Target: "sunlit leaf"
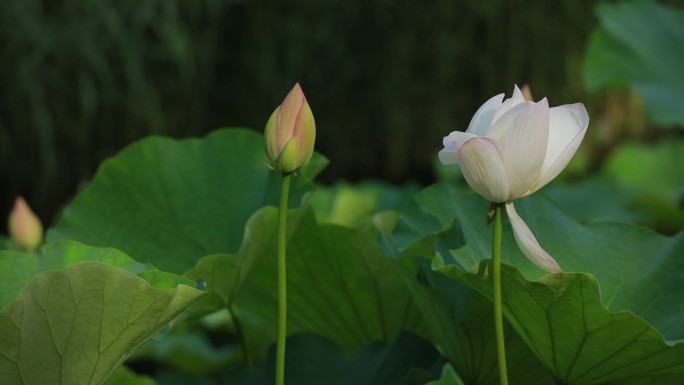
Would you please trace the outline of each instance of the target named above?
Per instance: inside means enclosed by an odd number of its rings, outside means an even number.
[[[82,262],[64,269],[42,273],[35,277],[21,293],[18,299],[0,312],[0,383],[11,385],[16,384],[102,384],[112,372],[137,347],[153,335],[202,294],[199,290],[182,285],[172,289],[160,289],[152,287],[148,282],[125,270],[97,262]]]
[[[267,169],[262,136],[252,131],[237,129],[216,130],[204,138],[180,140],[160,137],[150,137],[133,144],[102,164],[93,181],[86,186],[65,209],[59,221],[48,233],[48,240],[71,239],[95,246],[116,247],[137,260],[151,263],[162,270],[180,274],[192,267],[199,258],[210,254],[234,252],[239,248],[247,219],[262,206],[278,204],[280,175]],[[316,154],[311,164],[300,171],[301,176],[294,179],[290,203],[294,206],[299,204],[305,191],[311,188],[310,178],[321,170],[326,160]]]
[[[684,160],[684,140],[670,140],[654,144],[624,143],[616,149],[606,161],[602,171],[606,175],[610,176],[627,185],[634,186],[640,186],[644,189],[658,192],[673,202],[684,195],[684,168],[680,167]]]
[[[150,268],[151,266],[137,262],[119,250],[111,248],[97,248],[70,241],[60,241],[44,245],[37,254],[12,251],[0,251],[0,310],[14,300],[24,286],[35,276],[44,271],[60,269],[81,261],[96,261],[119,267],[135,273],[141,272]]]
[[[342,182],[330,187],[319,187],[306,201],[312,205],[319,221],[349,226],[353,226],[370,220],[374,214],[385,211],[398,210],[418,191],[417,186],[410,184],[403,186],[392,186],[384,183],[368,181],[354,185]]]

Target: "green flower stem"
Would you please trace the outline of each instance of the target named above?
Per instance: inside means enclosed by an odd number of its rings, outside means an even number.
[[[285,372],[285,355],[287,306],[286,283],[286,227],[289,189],[292,173],[283,173],[281,185],[281,196],[278,221],[278,255],[277,257],[278,263],[278,324],[276,362],[276,385],[283,385]]]
[[[497,348],[498,362],[500,377],[500,385],[508,385],[506,359],[503,324],[502,301],[501,274],[501,254],[502,232],[502,210],[503,204],[496,204],[494,220],[494,227],[492,251],[493,261],[493,289],[494,309],[495,327]]]

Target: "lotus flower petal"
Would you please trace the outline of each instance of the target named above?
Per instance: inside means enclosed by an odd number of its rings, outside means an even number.
[[[500,129],[496,128],[492,129],[504,133],[499,140],[503,162],[506,168],[509,182],[509,193],[508,200],[519,198],[529,191],[532,185],[539,180],[544,160],[546,155],[549,132],[549,111],[547,99],[542,99],[539,103],[525,102],[511,110],[498,121],[494,126],[506,126]]]
[[[544,162],[541,172],[541,177],[537,185],[533,186],[530,193],[536,191],[554,179],[567,165],[576,152],[586,132],[589,122],[589,116],[583,104],[579,103],[577,104],[567,105],[551,108],[549,111],[549,132],[548,145]]]
[[[297,152],[297,162],[298,168],[306,164],[311,158],[313,154],[316,133],[315,120],[311,109],[306,99],[304,99],[300,112],[297,117],[293,135],[297,142],[298,151]]]
[[[487,199],[492,202],[504,202],[507,198],[509,194],[509,183],[505,167],[498,148],[495,142],[488,138],[484,137],[477,137],[467,141],[461,145],[457,152],[458,161],[461,166],[462,172],[468,184],[478,193]]]
[[[503,93],[491,98],[480,107],[476,112],[470,122],[466,132],[480,136],[486,136],[490,127],[497,108],[501,105],[504,95]]]
[[[284,148],[291,138],[295,136],[295,124],[302,108],[305,98],[302,90],[298,83],[297,83],[288,94],[280,106],[277,125],[278,125],[277,139],[277,143],[280,148]]]
[[[514,88],[513,94],[510,98],[505,100],[496,110],[491,122],[493,125],[500,118],[509,111],[520,104],[526,101],[520,89],[516,85]]]
[[[439,152],[439,156],[440,160],[443,164],[458,164],[459,162],[457,153],[459,149],[465,142],[469,140],[477,137],[478,136],[473,134],[465,132],[455,131],[446,136],[443,140],[444,149]]]
[[[266,125],[264,136],[266,147],[267,154],[270,159],[274,160],[278,158],[282,148],[278,146],[277,141],[277,133],[278,125],[277,127],[278,117],[280,113],[281,106],[278,106],[271,115]]]
[[[518,245],[522,252],[536,265],[545,271],[555,273],[563,271],[558,264],[539,244],[530,229],[517,213],[512,202],[506,202],[506,208],[509,219],[512,226],[515,238]]]

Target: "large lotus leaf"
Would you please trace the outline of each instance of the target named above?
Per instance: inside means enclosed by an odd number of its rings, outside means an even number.
[[[557,203],[560,209],[566,214],[584,224],[599,221],[615,221],[646,224],[653,223],[653,218],[646,213],[629,209],[629,204],[636,197],[636,192],[632,189],[628,189],[611,178],[607,178],[603,176],[595,176],[576,183],[554,183],[544,188],[544,192],[553,202]]]
[[[472,303],[468,314],[464,320],[459,323],[457,330],[460,339],[451,343],[458,343],[459,355],[452,363],[466,383],[476,385],[496,385],[500,383],[497,358],[493,310],[493,305],[482,297],[476,297]],[[522,339],[506,322],[504,329],[506,337],[506,352],[509,384],[516,385],[533,384],[537,385],[551,385],[555,383],[551,374],[539,361]]]
[[[443,368],[440,378],[425,384],[426,385],[465,385],[465,384],[454,370],[450,364],[446,364]]]
[[[681,327],[681,316],[684,312],[684,304],[680,299],[684,294],[680,278],[684,271],[684,232],[672,237],[663,236],[645,228],[625,223],[597,222],[583,225],[568,217],[542,194],[515,203],[518,211],[530,227],[540,243],[559,263],[566,272],[587,272],[595,276],[601,284],[601,298],[606,309],[613,311],[630,310],[651,323],[669,340],[684,339],[684,331]],[[485,224],[477,221],[478,213],[487,208],[487,203],[474,194],[459,201],[460,219],[469,244],[477,260],[489,258],[491,235]],[[510,255],[508,259],[518,266],[526,277],[535,279],[543,275],[522,256],[509,231],[507,231],[507,244],[504,253]]]
[[[423,286],[413,277],[404,274],[406,284],[410,288],[428,326],[431,341],[451,364],[465,383],[472,385],[495,385],[499,384],[496,348],[494,337],[493,305],[479,296],[470,299],[467,312],[462,319],[459,301],[449,300],[446,294],[458,293],[459,296],[472,297],[464,291],[461,284],[431,271],[424,271],[426,280],[436,288]],[[514,385],[523,385],[527,384],[544,385],[554,384],[552,375],[540,362],[514,330],[506,322],[505,326],[509,382]],[[439,277],[450,283],[435,284]],[[406,259],[399,263],[408,263]]]
[[[610,385],[684,385],[684,377],[680,374],[664,374],[666,375],[647,376],[649,377],[630,379],[619,381],[611,382]]]
[[[427,369],[438,359],[439,355],[432,345],[412,334],[401,333],[390,344],[376,343],[369,344],[356,356],[349,355],[329,341],[315,335],[307,334],[297,334],[287,339],[287,354],[285,382],[289,384],[308,385],[318,385],[322,384],[341,385],[414,384],[409,380],[411,369]],[[274,353],[272,349],[267,367],[255,370],[244,369],[232,370],[223,377],[226,383],[248,385],[268,385],[273,383],[274,369]]]
[[[59,241],[44,245],[37,254],[12,251],[0,251],[0,310],[14,300],[24,286],[35,276],[44,271],[60,269],[81,261],[96,261],[119,267],[138,274],[151,266],[137,262],[119,250],[111,248],[99,248],[88,246],[72,241]]]
[[[617,327],[603,329],[603,339],[598,346],[611,346],[611,341],[629,334],[629,328],[642,328],[649,343],[669,351],[660,334],[639,318],[647,320],[670,340],[682,339],[684,332],[680,326],[681,315],[684,311],[684,305],[679,299],[683,296],[680,276],[684,268],[684,233],[671,237],[662,236],[646,228],[622,223],[600,222],[583,225],[569,218],[542,194],[538,193],[533,196],[516,202],[517,209],[545,249],[555,257],[566,271],[586,271],[596,276],[601,283],[601,303],[598,299],[598,289],[594,287],[596,297],[582,297],[597,309],[598,315],[630,310],[640,317],[628,312],[618,313],[624,319],[627,330]],[[411,250],[416,244],[427,250],[427,244],[432,244],[432,255],[439,254],[451,265],[451,270],[463,273],[476,269],[480,261],[490,258],[492,227],[486,225],[485,217],[489,204],[475,194],[462,194],[451,185],[435,185],[421,192],[402,215],[397,228],[401,226],[397,241],[406,250]],[[504,221],[503,260],[518,267],[522,276],[518,286],[525,282],[533,287],[541,287],[552,292],[547,281],[535,282],[545,274],[529,262],[518,249],[510,230],[510,224]],[[643,350],[644,354],[641,358],[652,366],[633,366],[646,374],[676,370],[679,363],[663,361],[660,366],[648,360],[648,350]],[[558,345],[556,350],[534,350],[539,354],[553,354],[539,357],[546,364],[568,359],[554,355],[573,350],[573,346]],[[526,327],[541,341],[551,345],[552,336],[535,326],[521,322],[513,325],[522,333],[519,328]],[[414,216],[434,226],[423,229],[418,226],[406,226],[417,221]],[[504,284],[504,296],[514,295],[517,287]],[[560,378],[578,374],[566,373],[559,367],[551,367]],[[589,382],[602,377],[588,372],[582,381]],[[566,339],[553,340],[556,344],[575,343]],[[448,215],[455,215],[456,226],[449,224]],[[467,283],[466,275],[459,276],[451,275]],[[448,200],[440,200],[448,195],[453,197]],[[574,312],[570,308],[558,312]],[[616,376],[626,373],[618,370]],[[410,238],[413,243],[405,241]]]
[[[584,273],[564,273],[548,275],[537,282],[529,282],[513,267],[504,264],[502,270],[503,302],[505,317],[545,365],[550,368],[561,383],[570,385],[589,384],[599,384],[636,378],[678,374],[684,377],[684,344],[669,346],[663,341],[662,336],[656,329],[629,311],[611,313],[602,306],[597,282],[591,275]],[[434,268],[448,276],[465,283],[491,298],[491,280],[488,274],[477,272],[465,273],[454,265],[445,265],[438,256],[434,262]]]
[[[662,195],[669,201],[674,203],[679,201],[684,194],[684,170],[681,166],[684,162],[684,140],[673,139],[654,144],[625,143],[618,147],[605,162],[601,173],[612,177],[628,186],[636,187]]]
[[[647,145],[632,143],[627,143],[622,145],[614,151],[604,165],[602,174],[612,177],[627,189],[638,191],[628,204],[633,207],[649,214],[661,228],[671,229],[677,231],[684,229],[684,212],[681,208],[684,197],[684,168],[680,166],[684,163],[684,140],[669,140],[653,145]]]
[[[348,352],[357,352],[372,341],[391,341],[400,330],[409,330],[423,336],[424,326],[420,313],[409,291],[405,286],[392,261],[385,256],[374,238],[367,231],[328,224],[319,224],[311,210],[292,210],[288,213],[287,260],[288,286],[288,333],[309,332],[326,337]],[[217,290],[222,298],[229,300],[248,343],[250,355],[259,360],[264,358],[266,346],[274,341],[277,321],[277,274],[276,251],[277,209],[268,207],[258,211],[248,223],[242,248],[235,256],[211,256],[209,261],[203,260],[186,276],[206,279],[208,290]],[[217,266],[224,266],[226,277],[246,277],[239,288],[234,285],[241,279],[230,278],[231,284],[221,283],[221,277],[210,272]]]
[[[21,293],[17,300],[0,312],[0,383],[9,385],[18,384],[102,384],[133,350],[153,335],[201,295],[201,291],[184,285],[161,289],[151,286],[148,282],[125,270],[97,262],[81,262],[61,270],[45,272],[35,277]]]
[[[532,196],[515,202],[517,211],[530,227],[540,243],[558,262],[565,271],[586,272],[596,276],[601,285],[602,300],[605,307],[612,311],[630,310],[654,325],[669,340],[684,339],[684,331],[680,326],[680,315],[684,313],[684,303],[678,299],[684,296],[684,290],[679,278],[684,270],[684,232],[672,237],[663,236],[643,227],[624,223],[608,222],[594,222],[584,225],[566,215],[552,202],[540,192]],[[404,240],[412,237],[414,244],[423,244],[425,239],[435,239],[437,233],[453,238],[453,246],[432,242],[433,256],[436,249],[451,263],[457,263],[463,271],[470,271],[479,261],[490,258],[492,227],[486,224],[485,215],[490,204],[475,194],[460,194],[453,186],[440,184],[423,190],[408,207],[397,226],[416,221],[408,217],[419,211],[421,218],[433,218],[434,223],[444,223],[444,228],[427,229],[422,236],[418,230],[408,233],[405,226],[398,238]],[[515,243],[508,221],[504,221],[503,261],[517,267],[528,280],[536,280],[546,274],[526,259]],[[452,197],[440,206],[419,203],[442,199],[450,193]],[[447,215],[453,215],[457,222],[457,232],[448,225]],[[465,238],[467,246],[463,247],[461,237]]]
[[[104,383],[104,385],[156,385],[156,382],[152,378],[143,375],[139,375],[122,365],[117,368],[112,374]]]
[[[574,184],[556,183],[544,189],[544,193],[567,215],[585,224],[597,221],[615,221],[637,223],[670,234],[684,230],[684,211],[679,209],[678,199],[672,198],[684,192],[684,184],[675,191],[664,184],[673,185],[679,171],[671,174],[664,170],[676,167],[684,162],[676,163],[673,158],[671,164],[660,167],[643,167],[645,159],[638,155],[646,155],[647,148],[634,151],[620,148],[615,154],[620,156],[621,160],[615,169]],[[652,184],[646,182],[647,179],[660,179]],[[613,157],[605,165],[613,163]],[[684,182],[683,176],[679,181]],[[655,166],[656,162],[650,163]]]
[[[596,13],[600,21],[600,26],[594,31],[589,42],[583,68],[585,85],[591,90],[609,86],[629,84],[642,95],[646,111],[656,123],[667,125],[674,124],[684,127],[684,113],[681,107],[684,102],[684,77],[680,74],[684,64],[684,12],[678,9],[670,8],[653,1],[626,1],[613,4],[606,2],[596,5]]]
[[[457,231],[448,231],[454,226],[459,226],[455,221],[457,214],[454,200],[465,193],[452,184],[442,183],[427,188],[415,196],[403,209],[397,224],[393,230],[389,242],[398,252],[417,256],[434,254],[435,243],[439,235],[444,232],[450,232],[450,238],[458,237],[461,233]],[[464,239],[455,239],[456,247],[463,245]]]
[[[204,138],[179,140],[161,137],[152,137],[136,142],[102,164],[94,178],[65,209],[55,227],[48,232],[48,240],[73,239],[90,245],[116,247],[137,260],[151,263],[162,270],[180,274],[191,268],[200,257],[216,253],[234,252],[239,248],[246,220],[263,205],[278,204],[280,174],[267,169],[262,136],[252,131],[237,129],[216,130]],[[292,187],[291,206],[300,202],[304,192],[311,188],[310,178],[320,171],[326,162],[320,155],[316,155],[310,164],[301,170]]]

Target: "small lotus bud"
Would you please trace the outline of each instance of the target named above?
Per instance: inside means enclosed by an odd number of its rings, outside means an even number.
[[[285,173],[291,173],[308,163],[313,153],[315,138],[315,121],[311,110],[298,82],[288,94],[281,105],[277,107],[267,122],[264,135],[267,155],[276,169]]]
[[[526,101],[534,101],[530,86],[528,84],[524,84],[520,90],[523,96]]]
[[[20,195],[15,199],[15,204],[10,214],[8,224],[10,235],[19,247],[24,251],[31,252],[35,251],[42,241],[43,233],[43,227],[39,219],[34,213],[24,199]]]

